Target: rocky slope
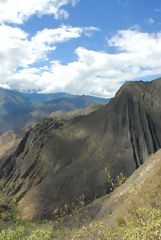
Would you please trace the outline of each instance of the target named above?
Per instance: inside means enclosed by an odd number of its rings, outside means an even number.
[[[48,117],[47,115],[47,118],[51,118],[57,120],[69,120],[73,118],[78,116],[87,115],[100,109],[104,106],[100,104],[101,105],[98,105],[90,106],[85,109],[79,109],[72,111],[68,112],[60,110],[50,113]]]
[[[13,146],[18,145],[19,141],[20,143],[21,137],[16,134],[15,132],[10,130],[10,131],[5,132],[5,133],[0,136],[0,157],[1,157],[10,150]]]
[[[44,117],[51,118],[57,120],[68,120],[73,118],[77,116],[86,115],[87,115],[102,108],[104,106],[100,104],[101,105],[98,105],[90,106],[84,109],[80,109],[68,112],[60,110],[51,113],[47,116],[45,116],[47,115],[42,113],[37,120],[33,120],[28,122],[24,127],[16,131],[11,130],[7,131],[1,135],[0,136],[0,157],[1,157],[5,154],[9,154],[10,151],[12,151],[12,149],[16,148],[22,139],[28,131],[41,121],[42,116]],[[39,113],[35,111],[33,113],[32,111],[32,116],[38,116]]]
[[[29,131],[20,143],[15,152],[8,157],[2,159],[0,163],[1,169],[1,177],[7,181],[12,182],[12,195],[19,204],[19,208],[24,218],[43,217],[51,215],[56,207],[60,207],[67,203],[70,208],[80,195],[84,194],[86,197],[85,201],[88,203],[99,197],[104,195],[110,191],[104,171],[105,166],[110,171],[111,175],[115,176],[122,172],[128,176],[146,160],[149,155],[157,151],[161,145],[161,94],[161,78],[151,82],[126,82],[111,101],[101,109],[86,116],[77,117],[68,121],[48,119],[46,119]]]

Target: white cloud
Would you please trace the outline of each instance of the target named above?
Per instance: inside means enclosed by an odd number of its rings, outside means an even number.
[[[39,69],[31,68],[30,65],[38,62],[39,61],[48,61],[48,53],[55,50],[58,43],[67,41],[73,38],[79,38],[83,33],[85,34],[88,28],[88,32],[96,30],[92,27],[85,28],[81,28],[77,27],[73,28],[70,26],[62,26],[56,29],[45,29],[40,31],[34,36],[30,40],[28,34],[19,28],[14,28],[10,26],[4,25],[0,25],[0,67],[0,82],[3,86],[7,86],[12,88],[25,89],[31,88],[32,85],[31,83],[40,77],[41,72],[48,70],[47,66],[44,66]],[[21,68],[21,71],[18,72],[17,68]],[[35,82],[33,84],[36,88]],[[28,79],[26,82],[23,80]]]
[[[67,18],[68,16],[68,12],[62,8],[64,6],[70,4],[74,7],[78,2],[78,0],[1,0],[0,3],[0,23],[4,23],[4,22],[21,24],[28,19],[31,15],[36,14],[40,16],[48,14],[49,15],[53,15],[55,19],[63,18]]]
[[[94,31],[100,31],[100,29],[96,27],[91,26],[89,27],[84,28],[85,32],[85,35],[89,37],[91,37],[92,36]]]
[[[152,24],[154,23],[154,19],[152,18],[150,18],[146,20],[147,23]]]
[[[81,28],[77,27],[73,28],[70,26],[66,26],[64,25],[59,28],[55,29],[45,29],[41,31],[38,32],[32,39],[36,44],[39,43],[43,43],[54,44],[67,41],[72,38],[76,38],[80,37],[83,31],[87,29],[85,28]]]
[[[73,38],[79,38],[81,35],[91,31],[97,31],[98,29],[94,27],[81,28],[68,26],[62,26],[56,29],[45,29],[39,32],[30,39],[27,33],[20,29],[4,25],[0,25],[0,82],[0,86],[23,90],[40,89],[45,92],[49,92],[64,91],[77,94],[89,94],[99,96],[109,97],[113,96],[124,80],[133,80],[151,75],[161,75],[161,32],[151,34],[143,32],[136,28],[118,31],[113,37],[107,40],[108,46],[115,49],[115,53],[99,52],[90,50],[80,47],[75,50],[75,54],[78,59],[65,65],[61,65],[59,61],[50,61],[48,58],[48,52],[54,51],[58,43],[67,41]],[[33,67],[29,64],[33,64],[46,59],[46,65],[39,68]]]
[[[137,78],[145,77],[150,75],[161,74],[161,33],[152,34],[140,32],[137,30],[128,29],[130,30],[126,30],[118,31],[117,34],[110,39],[108,39],[108,45],[115,48],[118,51],[114,54],[104,52],[90,51],[84,48],[80,47],[76,49],[75,53],[77,56],[77,61],[69,63],[66,65],[62,65],[57,61],[51,62],[50,67],[45,69],[21,69],[14,77],[14,84],[20,89],[30,89],[31,83],[33,89],[41,89],[45,92],[66,91],[71,93],[80,94],[89,94],[99,96],[109,97],[113,96],[124,80],[133,80]],[[23,82],[24,86],[19,85]]]

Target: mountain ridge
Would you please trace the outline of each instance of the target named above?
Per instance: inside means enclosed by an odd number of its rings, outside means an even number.
[[[129,87],[129,83],[125,83],[115,97],[106,105],[97,111],[85,116],[79,116],[68,121],[47,119],[37,125],[33,129],[28,132],[19,145],[16,151],[6,159],[1,160],[1,167],[4,173],[2,177],[7,181],[12,181],[14,184],[14,192],[13,197],[19,204],[23,218],[42,217],[49,216],[54,209],[66,203],[70,205],[71,202],[75,202],[78,197],[83,194],[86,196],[86,204],[110,192],[110,187],[107,182],[104,172],[106,166],[116,181],[116,177],[121,171],[127,177],[131,175],[135,169],[142,165],[149,155],[157,151],[161,145],[161,125],[160,121],[161,113],[161,98],[160,94],[161,88],[160,81],[158,82],[144,83],[130,83],[133,87]]]
[[[104,104],[104,102],[108,102],[108,100],[93,97],[89,96],[82,96],[72,95],[64,93],[60,94],[61,93],[50,94],[46,96],[45,94],[40,95],[36,94],[37,101],[42,103],[37,103],[31,102],[32,98],[27,98],[28,95],[18,91],[5,89],[0,88],[0,135],[9,130],[13,130],[16,131],[20,128],[24,127],[27,123],[35,120],[42,119],[52,112],[59,110],[70,111],[74,110],[78,108],[85,108],[91,105]],[[56,96],[56,98],[53,98],[47,101],[48,97],[50,98],[52,96]],[[32,94],[33,98],[36,95]],[[37,100],[40,98],[40,101]]]

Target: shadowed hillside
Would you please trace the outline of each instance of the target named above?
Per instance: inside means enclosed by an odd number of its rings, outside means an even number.
[[[19,143],[28,131],[41,121],[42,115],[40,115],[40,119],[30,121],[22,128],[21,128],[17,131],[10,130],[1,135],[0,136],[0,157],[1,157],[5,154],[9,154],[10,151],[14,151],[12,150],[17,147]],[[90,113],[102,108],[104,106],[101,104],[99,105],[90,106],[84,109],[80,109],[68,112],[64,111],[61,110],[50,113],[51,114],[47,116],[47,118],[51,118],[57,120],[68,120],[73,118],[77,116],[86,115],[90,114]],[[35,111],[33,112],[32,113],[32,117],[37,116],[40,114],[36,111]],[[45,114],[44,117],[46,116]]]
[[[1,160],[2,176],[5,180],[13,183],[13,194],[14,198],[19,204],[19,208],[24,218],[43,217],[51,215],[55,208],[60,207],[66,203],[71,207],[71,203],[75,202],[78,197],[83,194],[86,196],[85,201],[87,203],[110,192],[110,186],[107,181],[104,171],[105,166],[109,170],[112,176],[117,176],[121,171],[126,176],[130,176],[134,170],[140,166],[147,158],[151,154],[157,151],[161,145],[161,94],[161,79],[150,82],[126,82],[121,88],[113,99],[105,106],[99,110],[90,114],[91,115],[77,117],[68,121],[48,119],[46,119],[29,131],[23,139],[14,153],[8,157]]]

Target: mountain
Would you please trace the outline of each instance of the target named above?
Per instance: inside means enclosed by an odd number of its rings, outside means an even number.
[[[4,154],[8,154],[11,149],[15,146],[17,146],[22,138],[23,134],[20,134],[20,132],[17,132],[17,133],[11,130],[6,132],[0,136],[0,156],[1,158]]]
[[[19,129],[16,131],[11,130],[7,131],[1,135],[0,136],[0,157],[1,157],[5,154],[9,154],[10,150],[11,152],[13,148],[16,148],[19,143],[28,131],[41,121],[40,119],[37,120],[29,121],[24,127]],[[47,118],[51,118],[57,120],[68,120],[78,116],[84,115],[88,115],[90,113],[102,108],[104,106],[100,104],[101,105],[98,105],[90,106],[85,109],[78,109],[73,111],[67,112],[61,110],[50,113],[51,114],[47,116]],[[32,112],[32,116],[34,117],[34,115],[38,116],[38,113]],[[43,115],[39,116],[42,117],[42,116]]]
[[[73,95],[65,92],[49,93],[42,93],[30,92],[32,93],[26,92],[22,92],[21,94],[26,98],[30,100],[32,102],[36,104],[38,104],[46,102],[54,99],[67,98],[76,98],[80,96],[81,95]],[[109,99],[96,97],[88,95],[83,95],[83,96],[102,103],[106,103],[110,100]]]
[[[1,227],[0,238],[2,239],[6,238],[10,239],[14,236],[19,236],[18,239],[38,239],[41,235],[42,239],[49,239],[66,240],[73,239],[77,240],[86,239],[113,239],[117,240],[130,239],[134,238],[139,240],[148,239],[160,239],[161,235],[160,228],[161,230],[161,187],[160,183],[161,179],[161,149],[158,152],[154,154],[127,179],[125,183],[114,189],[114,191],[109,194],[95,200],[91,203],[85,206],[82,197],[80,207],[75,209],[69,214],[63,211],[52,220],[39,221],[28,221],[24,226],[24,222],[18,215],[16,226],[12,219],[12,213],[15,217],[15,207],[14,209],[14,214],[9,207],[7,209],[7,204],[3,205],[1,208],[0,214],[3,219],[3,223],[1,220]],[[8,216],[10,216],[10,220],[8,220]]]
[[[61,227],[61,231],[64,231],[64,239],[78,239],[76,240],[85,239],[114,239],[118,240],[129,239],[136,239],[140,240],[145,239],[160,239],[161,237],[161,187],[161,149],[148,158],[146,162],[136,170],[134,172],[126,182],[118,187],[111,193],[95,200],[90,204],[81,208],[79,212],[70,217],[73,224],[73,229],[71,230],[71,226],[66,229],[67,216],[64,223]],[[60,233],[55,234],[55,239],[61,239]],[[78,225],[80,221],[82,221],[82,226]]]
[[[77,109],[73,111],[68,112],[62,111],[64,110],[60,110],[50,113],[47,117],[47,118],[51,118],[57,120],[69,120],[75,117],[77,117],[83,115],[87,115],[100,109],[104,106],[100,104],[101,105],[98,105],[90,106],[84,109]]]
[[[52,112],[57,110],[70,111],[83,108],[97,104],[104,104],[105,101],[108,102],[108,100],[93,97],[89,96],[82,96],[72,95],[65,93],[44,94],[28,93],[21,93],[17,91],[4,89],[0,88],[0,135],[9,130],[17,131],[19,129],[24,127],[27,123],[42,119]],[[43,103],[37,103],[33,103],[32,100],[35,100],[35,102],[42,102]],[[46,100],[51,98],[50,102]],[[47,101],[43,102],[41,101]]]
[[[63,98],[55,99],[51,100],[41,104],[39,104],[35,106],[35,110],[47,113],[48,114],[52,112],[60,110],[65,111],[67,112],[76,110],[77,109],[84,109],[88,107],[89,106],[97,105],[102,103],[99,99],[99,101],[87,96],[74,96],[76,97],[69,98],[61,97]],[[108,100],[105,101],[108,102]]]
[[[17,111],[21,111],[21,109],[31,110],[31,103],[24,95],[19,92],[11,90],[0,88],[0,116],[6,115],[6,114],[10,113],[10,114],[15,112]]]
[[[161,205],[161,188],[160,184],[161,178],[161,150],[158,150],[156,153],[151,155],[143,165],[142,165],[136,170],[134,172],[124,184],[115,189],[115,191],[94,201],[90,204],[85,207],[86,210],[89,217],[96,220],[100,220],[106,222],[106,225],[110,226],[114,224],[116,225],[116,221],[118,217],[122,217],[127,219],[130,215],[130,209],[135,206],[135,209],[142,208],[152,210],[152,208],[160,209]]]
[[[49,101],[53,99],[58,99],[64,97],[68,98],[69,96],[69,98],[73,96],[75,96],[64,92],[54,93],[48,93],[44,94],[46,93],[29,92],[22,92],[23,96],[27,98],[29,100],[36,104],[45,103],[43,102]]]
[[[127,177],[131,175],[135,169],[139,167],[147,159],[149,155],[157,151],[161,145],[161,78],[151,82],[127,82],[122,86],[113,99],[106,105],[97,111],[85,116],[80,116],[67,121],[61,120],[45,119],[28,132],[20,143],[16,150],[8,157],[1,159],[0,163],[1,169],[1,177],[8,182],[12,182],[12,196],[19,204],[19,208],[24,218],[41,217],[45,217],[51,215],[56,208],[60,208],[65,204],[72,209],[72,203],[76,203],[79,196],[85,194],[85,202],[89,203],[98,198],[110,192],[111,187],[107,180],[105,173],[104,168],[108,169],[117,184],[117,180],[116,176],[121,172]]]

